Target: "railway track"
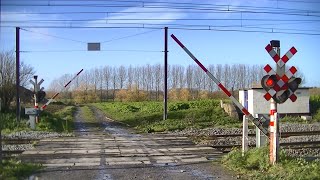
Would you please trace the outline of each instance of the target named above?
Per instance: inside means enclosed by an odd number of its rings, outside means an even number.
[[[320,141],[306,141],[302,142],[292,142],[280,143],[280,147],[282,147],[286,149],[295,149],[312,148],[310,149],[316,148],[320,148]],[[241,144],[232,144],[228,145],[214,145],[210,146],[221,150],[227,149],[230,149],[234,147],[241,147]],[[254,147],[257,145],[253,144],[250,144],[249,147]]]
[[[288,149],[320,149],[320,141],[300,141],[298,142],[283,142],[279,144],[281,148]],[[320,131],[303,131],[301,132],[284,132],[280,134],[281,139],[282,138],[286,138],[291,137],[303,136],[320,135]],[[233,147],[241,147],[241,144],[218,144],[210,146],[226,153],[230,151]],[[207,140],[213,140],[221,139],[229,137],[240,137],[243,135],[241,134],[224,134],[222,135],[216,135],[208,137],[207,136]],[[254,147],[257,145],[255,144],[249,144],[249,147]],[[255,136],[255,134],[249,134],[250,137]]]
[[[320,141],[306,141],[302,142],[296,142],[284,143],[280,143],[280,146],[286,149],[298,149],[309,148],[313,149],[316,148],[320,148]],[[28,144],[32,144],[35,142],[39,141],[41,139],[20,139],[14,138],[16,139],[2,139],[3,145],[15,145]],[[305,136],[316,135],[320,135],[320,131],[306,131],[302,132],[287,132],[281,133],[281,138],[285,138],[293,136]],[[212,145],[211,147],[218,149],[224,152],[228,152],[234,147],[241,147],[241,144],[219,145]],[[221,134],[219,135],[215,135],[207,137],[206,138],[207,140],[214,139],[219,139],[229,137],[240,137],[243,135],[241,134]],[[4,156],[4,157],[8,157],[15,156],[20,154],[24,151],[22,150],[3,150],[2,152]],[[254,147],[256,145],[251,143],[250,147]],[[255,136],[255,134],[249,134],[249,136]]]
[[[316,135],[320,135],[320,131],[302,131],[298,132],[284,132],[280,133],[280,137],[284,138],[294,136],[303,136]],[[218,135],[213,135],[209,137],[239,137],[243,135],[241,134],[220,134]],[[248,134],[248,136],[254,136],[257,134],[253,133],[249,133],[251,134]]]
[[[10,145],[19,144],[33,144],[31,143],[41,140],[39,139],[20,139],[16,138],[18,139],[2,139],[3,144],[12,144]]]

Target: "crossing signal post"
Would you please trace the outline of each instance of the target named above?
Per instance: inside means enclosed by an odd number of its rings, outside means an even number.
[[[44,91],[41,90],[37,92],[36,95],[36,102],[39,103],[40,102],[45,98],[46,94]]]
[[[38,123],[39,121],[39,108],[38,103],[42,101],[45,97],[46,93],[42,90],[45,88],[40,88],[40,86],[44,81],[42,78],[38,83],[38,76],[35,75],[34,77],[34,81],[30,80],[29,82],[34,86],[34,109],[36,110],[37,114],[35,116],[35,123],[30,123],[33,124]],[[30,121],[33,121],[33,119],[31,120],[30,118]],[[30,115],[32,115],[31,113]]]
[[[267,74],[261,80],[261,84],[266,93],[264,97],[268,102],[270,99],[270,122],[269,126],[270,130],[270,163],[274,164],[278,161],[279,155],[279,125],[277,109],[277,103],[281,104],[285,102],[289,99],[293,102],[296,102],[297,97],[294,93],[298,88],[301,83],[302,79],[294,76],[297,70],[293,65],[288,71],[285,71],[285,64],[297,51],[293,46],[284,56],[280,58],[280,41],[272,40],[265,48],[266,50],[276,63],[277,67],[275,72],[268,63],[264,68],[264,69]]]

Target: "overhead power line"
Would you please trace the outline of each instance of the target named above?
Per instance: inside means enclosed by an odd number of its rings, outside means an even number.
[[[316,1],[304,0],[306,1],[300,0],[268,0],[271,1],[282,2],[289,3],[287,2],[294,3],[298,3],[313,4],[319,4],[320,2],[320,1]]]
[[[213,14],[232,13],[236,13],[257,14],[264,14],[281,15],[311,17],[320,17],[320,12],[316,13],[302,12],[298,12],[288,11],[290,12],[282,11],[256,11],[244,10],[224,9],[216,8],[218,9],[210,10],[193,10],[183,11],[183,13],[191,14],[195,13],[208,14]],[[155,11],[107,11],[73,11],[67,12],[69,11],[57,12],[3,12],[3,14],[7,14],[9,15],[13,14],[24,15],[45,15],[66,14],[147,14],[168,13],[181,13],[181,11],[174,11],[170,10],[166,11],[159,11],[155,10]]]
[[[118,40],[125,39],[141,35],[149,33],[156,31],[158,31],[158,29],[154,30],[153,30],[140,33],[135,34],[122,37],[110,39],[110,40],[103,41],[100,43],[105,43],[114,41]]]
[[[42,33],[38,31],[33,31],[22,28],[19,28],[22,30],[33,33],[38,34],[45,35],[43,36],[53,37],[59,39],[67,40],[77,42],[83,43],[87,43],[88,42],[81,41],[59,36],[47,34],[48,33]],[[141,35],[149,33],[156,31],[158,31],[158,29],[157,29],[155,30],[154,30],[138,33],[122,37],[115,38],[108,40],[100,42],[100,43],[104,43],[111,42],[118,40],[125,39]]]
[[[52,37],[65,40],[77,42],[83,43],[87,43],[87,42],[76,40],[68,38],[58,36],[54,35],[52,35],[44,33],[37,31],[33,31],[22,28],[19,28],[22,30],[33,33],[38,34],[42,34],[40,35]]]
[[[231,9],[254,10],[270,10],[275,11],[273,10],[284,11],[295,11],[313,13],[319,13],[319,10],[301,9],[283,8],[279,7],[275,8],[276,7],[256,6],[250,6],[230,5],[226,4],[222,5],[212,4],[190,3],[173,2],[169,2],[139,1],[118,1],[113,0],[109,1],[104,1],[99,4],[93,4],[92,1],[77,1],[77,3],[73,3],[76,1],[46,1],[41,1],[47,4],[25,3],[3,3],[2,6],[32,6],[63,7],[83,7],[90,8],[88,7],[97,8],[101,7],[105,8],[109,7],[110,8],[130,8],[134,7],[147,8],[156,8],[177,9],[183,9],[206,10],[214,10],[211,8],[224,8],[229,10]],[[123,4],[113,4],[109,2],[117,2]],[[136,3],[134,4],[127,4],[129,3]],[[33,2],[35,1],[30,1]]]
[[[155,3],[160,3],[177,4],[181,4],[198,5],[213,5],[209,3],[194,3],[179,1],[180,2],[157,1],[157,2],[145,0],[107,0],[110,2],[119,2],[134,3],[132,2],[139,3],[145,2],[148,3],[152,2]],[[267,0],[269,1],[286,2],[291,2],[308,3],[320,3],[319,1],[315,0]],[[27,0],[30,2],[49,2],[49,1],[54,2],[54,1],[59,2],[66,2],[70,1],[71,2],[75,0],[46,0],[48,1],[42,0]],[[89,0],[92,2],[105,2],[105,0]],[[76,0],[79,2],[84,2],[88,0],[86,0]],[[24,0],[15,0],[18,1],[26,1]]]
[[[107,19],[50,19],[43,19],[23,20],[3,20],[2,23],[8,23],[39,22],[80,22],[101,21],[263,21],[282,22],[320,22],[320,19],[278,19],[258,18],[178,18],[180,19],[174,18],[118,18],[114,19],[110,18],[105,18]]]
[[[313,35],[317,36],[320,35],[320,33],[313,33],[295,32],[277,31],[273,31],[270,27],[271,31],[261,30],[251,30],[231,29],[220,29],[213,27],[215,26],[209,26],[211,27],[204,28],[176,27],[170,27],[170,29],[180,30],[205,31],[213,31],[240,32],[259,33],[265,33],[284,34],[288,34],[307,35]],[[109,27],[93,26],[89,27],[81,26],[73,26],[75,27],[71,27],[71,29],[140,29],[163,29],[163,27],[150,27],[134,26],[130,26],[124,27],[126,26],[114,27]],[[70,29],[70,27],[64,26],[24,26],[24,28],[59,28],[57,29],[63,28],[61,29],[66,28]],[[2,24],[1,28],[14,28],[17,26],[3,26]]]
[[[222,25],[202,24],[179,24],[175,23],[159,24],[138,23],[110,23],[107,25],[139,25],[143,27],[158,27],[160,26],[161,28],[154,30],[139,33],[122,37],[116,38],[111,39],[106,41],[102,41],[101,43],[110,42],[112,41],[124,39],[141,35],[153,32],[163,28],[164,27],[169,27],[171,28],[175,27],[186,28],[190,27],[195,28],[207,28],[209,29],[213,27],[216,28],[242,28],[247,29],[245,28],[254,29],[275,30],[281,30],[307,32],[312,32],[310,31],[316,32],[320,32],[318,29],[302,29],[288,28],[268,27],[260,27],[262,26],[275,25],[274,23],[270,24],[262,24],[242,25],[237,24],[231,25]],[[314,23],[316,22],[291,22],[289,23],[282,23],[281,25],[299,24]],[[96,24],[91,24],[92,26],[95,25],[99,25],[98,23]]]
[[[88,52],[88,50],[22,50],[19,52],[24,53],[51,53],[68,52]],[[100,50],[97,52],[101,51],[104,52],[102,51],[115,52],[142,52],[157,53],[162,52],[164,51],[156,50],[135,50],[137,49],[131,50],[133,49],[129,50],[114,50],[108,49],[110,50]]]

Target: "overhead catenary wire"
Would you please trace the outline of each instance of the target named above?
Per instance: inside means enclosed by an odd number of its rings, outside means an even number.
[[[148,31],[140,33],[130,35],[122,37],[115,38],[108,40],[100,42],[102,43],[112,42],[118,40],[125,39],[137,36],[146,34],[156,31],[160,30],[159,29],[155,29],[155,30]]]
[[[292,11],[296,11],[314,13],[319,13],[319,10],[301,9],[283,8],[279,7],[275,8],[274,7],[260,6],[246,6],[222,4],[221,5],[213,4],[190,3],[172,2],[163,2],[157,1],[159,2],[149,1],[115,1],[113,2],[132,3],[134,2],[138,4],[133,5],[123,4],[125,5],[117,4],[106,4],[105,0],[104,3],[100,4],[92,4],[92,2],[84,1],[76,1],[79,3],[69,4],[60,2],[64,2],[62,1],[56,1],[62,4],[55,3],[57,4],[48,3],[46,4],[25,3],[27,4],[4,3],[1,5],[6,6],[28,6],[39,7],[43,6],[52,7],[76,7],[97,8],[101,7],[105,8],[109,7],[110,8],[131,8],[135,7],[146,8],[157,8],[180,9],[189,9],[208,10],[212,10],[212,8],[225,8],[229,9],[236,8],[240,8],[248,10],[259,10],[257,9],[264,10],[269,10]],[[47,1],[50,2],[55,2],[53,1]],[[44,2],[46,1],[42,1],[40,2]],[[107,2],[110,3],[110,1]]]
[[[216,28],[232,28],[253,29],[267,30],[278,31],[286,31],[307,32],[320,32],[318,29],[305,29],[287,28],[267,27],[262,27],[260,26],[267,25],[275,25],[273,24],[266,24],[254,25],[256,24],[250,25],[244,25],[246,24],[238,25],[239,24],[231,25],[222,25],[202,24],[179,24],[173,23],[161,24],[157,24],[137,23],[108,23],[108,25],[139,25],[146,28],[149,26],[150,27],[154,27],[161,26],[165,27],[167,26],[171,28],[190,28],[188,27],[196,28],[194,27],[201,28],[209,28],[207,29]],[[132,37],[149,33],[156,31],[158,29],[150,31],[135,34],[118,38],[114,38],[110,40],[100,42],[102,43],[109,42],[117,40],[124,39]],[[294,22],[290,23],[283,23],[282,25],[294,24],[313,23],[311,22]],[[96,24],[91,24],[91,26],[95,25],[99,25],[99,23],[94,23]],[[52,36],[54,35],[50,35],[48,36]]]
[[[147,26],[162,26],[167,27],[167,26],[171,28],[174,27],[185,27],[185,28],[189,27],[208,28],[208,29],[213,28],[234,28],[255,29],[270,30],[274,31],[278,30],[283,31],[287,31],[306,32],[320,32],[318,29],[305,29],[285,28],[263,27],[260,26],[264,25],[275,25],[273,24],[268,24],[252,25],[243,25],[245,24],[239,25],[238,24],[232,25],[220,25],[200,24],[178,24],[174,23],[166,24],[155,24],[157,25],[144,23],[143,24],[139,23],[107,23],[110,25],[140,25],[144,27]],[[100,43],[112,42],[112,41],[124,39],[141,35],[153,32],[159,30],[157,29],[153,30],[135,34],[117,38],[110,39],[110,40],[103,41]],[[304,24],[302,23],[295,22],[291,23],[284,23],[281,25],[296,24]],[[90,24],[93,25],[97,25],[100,23],[96,23],[94,24]],[[58,36],[48,35],[47,33],[48,36],[56,37]],[[306,23],[312,23],[310,22],[303,22]],[[62,38],[67,40],[69,40],[66,38]]]
[[[302,0],[268,0],[271,1],[282,2],[289,3],[287,2],[294,3],[299,3],[314,4],[319,4],[320,2],[320,1],[312,1],[308,0],[310,1],[306,0],[304,1]]]
[[[107,18],[103,19],[42,19],[24,20],[18,21],[20,20],[3,20],[2,23],[14,23],[41,22],[81,22],[102,21],[107,21],[105,20],[112,21],[262,21],[267,22],[265,21],[276,22],[320,22],[320,19],[278,19],[258,18],[182,18],[178,19],[174,18],[113,18],[115,19],[110,18]],[[107,24],[109,23],[104,23]]]
[[[312,1],[313,0],[267,0],[270,1],[285,2],[289,2],[310,3],[320,3],[320,2],[316,0]],[[158,1],[159,3],[163,3],[180,4],[192,4],[211,5],[208,3],[194,3],[179,1],[181,2],[171,2],[165,1],[167,2],[162,1]],[[134,2],[138,3],[147,2],[151,2],[153,1],[139,0],[109,0],[107,1],[118,2],[130,2],[130,3]],[[70,1],[75,1],[73,0],[47,0],[47,2],[51,1],[51,2],[55,1],[59,2],[63,1],[67,2]],[[27,0],[30,2],[35,2],[39,1],[46,2],[45,0]],[[94,2],[104,1],[106,0],[91,0],[89,1]],[[85,0],[78,0],[78,2],[83,2],[87,0]],[[25,1],[23,0],[15,0],[18,1]]]
[[[282,11],[262,11],[242,10],[228,9],[224,9],[216,8],[218,9],[208,10],[196,10],[182,11],[184,13],[191,14],[195,13],[210,14],[234,13],[258,14],[263,14],[282,15],[299,16],[316,17],[320,17],[320,12],[301,12],[297,11],[297,12],[292,11],[288,12]],[[174,10],[166,11],[158,11],[153,11],[103,11],[73,11],[67,12],[69,11],[57,12],[3,12],[3,14],[8,14],[29,15],[46,15],[65,14],[147,14],[168,13],[180,13],[182,12],[180,10],[172,11]]]
[[[106,6],[110,5],[111,7],[122,6],[136,6],[140,8],[154,8],[155,11],[160,8],[164,8],[173,11],[169,8],[175,9],[177,13],[184,12],[180,10],[180,8],[190,10],[197,12],[209,12],[213,9],[218,12],[222,11],[227,12],[240,12],[241,14],[246,11],[251,11],[254,13],[264,13],[260,10],[265,10],[271,13],[280,13],[297,14],[313,17],[313,19],[307,18],[302,19],[272,18],[201,18],[132,18],[110,18],[74,19],[31,19],[23,21],[3,21],[2,27],[18,26],[23,27],[34,27],[39,28],[43,27],[50,28],[128,28],[161,29],[164,27],[159,27],[161,22],[156,22],[154,26],[151,21],[222,21],[241,21],[241,25],[228,25],[224,26],[214,25],[201,25],[195,24],[191,25],[173,24],[161,24],[164,26],[171,26],[168,28],[176,28],[190,30],[202,30],[206,29],[210,30],[229,31],[250,32],[254,31],[259,32],[275,33],[292,34],[318,35],[317,30],[310,29],[290,28],[266,27],[258,27],[261,26],[267,26],[270,24],[266,23],[266,25],[255,24],[255,21],[266,22],[275,22],[271,23],[277,25],[276,22],[281,22],[281,25],[288,24],[316,23],[320,22],[320,19],[315,19],[320,15],[317,15],[320,11],[311,10],[297,9],[284,8],[279,8],[259,6],[245,6],[225,4],[202,3],[188,2],[172,2],[140,0],[116,0],[102,1],[98,0],[86,1],[55,0],[41,1],[42,5],[53,6],[58,5],[79,5],[84,6],[88,5],[101,6],[99,5]],[[150,21],[150,23],[112,23],[112,21],[143,21],[147,22]],[[34,4],[39,4],[40,1],[34,0],[29,0],[27,6]],[[102,23],[89,23],[87,26],[80,23],[87,21],[97,21]],[[9,1],[2,4],[16,4]],[[109,27],[115,24],[124,26]],[[144,11],[136,11],[135,13],[144,13]],[[24,5],[25,1],[21,1],[20,5]],[[129,24],[133,24],[135,26],[128,27]],[[127,13],[124,11],[119,11],[119,13]],[[247,21],[249,23],[244,23],[243,21]],[[101,22],[106,21],[106,24]],[[317,32],[315,33],[308,33],[310,32]],[[115,10],[114,13],[118,13]]]
[[[59,36],[47,34],[48,33],[42,33],[38,31],[32,31],[27,29],[21,28],[20,29],[22,30],[33,33],[40,34],[45,36],[52,37],[65,40],[73,41],[75,42],[86,43],[88,42],[81,41]],[[141,35],[149,33],[156,31],[158,31],[158,29],[156,29],[154,30],[148,31],[134,34],[122,37],[115,38],[104,41],[99,42],[102,43],[112,42],[118,40],[125,39]],[[140,52],[144,50],[106,50],[109,51],[140,51]],[[158,52],[156,51],[145,51],[148,52]],[[80,51],[78,50],[70,50],[73,51]],[[23,51],[26,52],[31,52],[29,51]],[[21,51],[19,52],[24,52],[22,51]]]
[[[88,52],[88,50],[22,50],[19,52],[24,53],[57,53],[62,52],[60,53],[67,52]],[[163,53],[163,51],[161,50],[136,50],[138,49],[116,50],[109,49],[107,50],[100,50],[95,52],[97,52],[101,51],[102,52],[138,52],[155,53]],[[94,52],[96,51],[91,51]]]
[[[195,28],[175,27],[170,27],[170,29],[177,30],[182,30],[201,31],[217,31],[234,32],[238,32],[257,33],[266,33],[283,34],[287,34],[306,35],[319,36],[320,34],[320,33],[310,33],[296,32],[276,31],[270,30],[272,31],[252,30],[230,29],[222,29],[214,28],[214,25],[213,27],[203,28]],[[112,29],[163,29],[163,27],[150,27],[134,26],[136,27],[130,26],[122,26],[112,27],[92,26],[75,26],[71,27],[67,26],[24,26],[24,28],[45,28],[70,29],[109,29],[107,28]],[[2,28],[13,28],[16,26],[0,26]]]
[[[23,28],[20,28],[20,29],[31,33],[40,34],[44,36],[47,36],[56,38],[66,40],[76,42],[85,43],[87,42],[72,39],[64,37],[53,35],[48,34],[37,31],[34,31]]]

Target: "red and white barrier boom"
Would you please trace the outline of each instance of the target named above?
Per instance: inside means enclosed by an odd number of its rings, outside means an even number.
[[[268,135],[268,130],[264,127],[263,126],[263,122],[258,119],[253,117],[248,111],[248,110],[239,103],[232,95],[217,78],[214,77],[211,72],[208,71],[199,61],[181,42],[172,34],[171,36],[190,57],[194,60],[209,77],[216,83],[219,87],[233,102],[246,116],[246,117],[254,123],[267,137]]]
[[[83,70],[82,68],[69,82],[65,84],[63,88],[62,88],[60,92],[56,93],[48,102],[41,107],[41,110],[44,110],[53,100],[54,99],[69,85]]]

